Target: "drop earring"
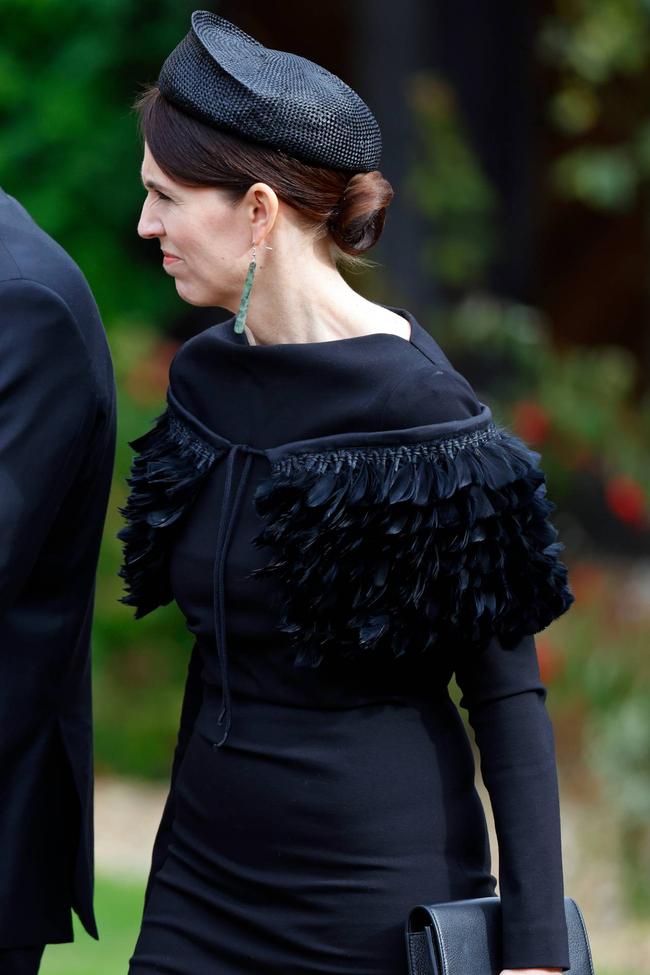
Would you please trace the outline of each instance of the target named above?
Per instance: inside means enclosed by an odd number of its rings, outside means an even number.
[[[253,254],[246,277],[242,294],[239,308],[234,326],[234,331],[240,335],[244,330],[250,294],[252,287],[256,266],[256,247],[254,241],[252,245]],[[271,246],[265,245],[266,250],[273,250]]]
[[[256,268],[256,251],[255,244],[253,241],[253,255],[249,265],[240,302],[239,308],[234,326],[234,331],[240,335],[244,330],[249,300]]]

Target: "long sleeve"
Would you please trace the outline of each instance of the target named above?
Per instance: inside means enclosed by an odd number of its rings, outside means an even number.
[[[481,653],[467,650],[458,654],[454,673],[462,694],[460,702],[474,731],[480,755],[481,772],[492,805],[499,848],[499,886],[502,908],[504,968],[549,967],[569,968],[568,936],[565,917],[560,815],[554,734],[546,706],[547,689],[541,681],[534,636],[526,636],[518,646],[506,650],[495,637]]]
[[[177,776],[185,754],[203,698],[202,666],[202,657],[197,644],[195,644],[190,657],[183,699],[178,737],[173,759],[169,791],[153,847],[151,867],[145,895],[145,904],[148,898],[154,876],[164,863],[171,838],[171,831],[174,815],[174,788]]]
[[[48,288],[31,281],[17,279],[0,283],[0,615],[10,606],[27,578],[67,491],[84,458],[84,448],[92,431],[96,407],[96,400],[88,354],[73,317],[63,300]]]

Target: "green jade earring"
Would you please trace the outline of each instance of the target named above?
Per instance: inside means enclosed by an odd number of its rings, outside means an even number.
[[[240,302],[239,308],[234,326],[234,331],[240,335],[244,330],[250,295],[252,288],[256,267],[256,247],[254,242],[252,246],[253,251],[253,255],[250,263],[248,269]],[[265,245],[266,249],[272,250],[272,247]]]

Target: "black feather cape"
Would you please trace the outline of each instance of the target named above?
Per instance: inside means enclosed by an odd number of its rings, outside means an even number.
[[[515,647],[524,636],[542,630],[574,603],[564,563],[557,557],[563,546],[549,517],[555,506],[548,498],[539,455],[506,427],[495,422],[490,407],[476,399],[476,415],[398,429],[341,433],[264,448],[246,448],[269,459],[267,471],[253,494],[265,527],[250,542],[269,551],[267,564],[251,573],[276,577],[283,593],[282,629],[294,644],[298,664],[317,666],[325,656],[358,657],[379,651],[396,655],[433,653],[437,644],[453,637],[480,649],[497,635],[504,647]],[[234,447],[182,404],[171,385],[166,408],[151,430],[130,444],[136,452],[129,481],[130,495],[121,511],[127,523],[118,535],[125,545],[121,574],[128,588],[122,600],[142,616],[173,599],[169,578],[169,552],[174,530],[212,470]]]

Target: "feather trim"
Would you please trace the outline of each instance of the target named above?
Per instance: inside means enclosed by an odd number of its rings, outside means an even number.
[[[482,429],[428,442],[382,446],[370,445],[280,456],[273,462],[270,476],[255,489],[255,505],[266,526],[253,540],[257,547],[271,546],[271,560],[250,576],[272,576],[283,589],[281,630],[290,636],[298,663],[317,667],[325,657],[360,657],[373,651],[394,656],[425,653],[439,643],[460,641],[480,648],[496,634],[505,647],[514,647],[523,636],[543,629],[575,601],[568,587],[566,566],[556,557],[564,547],[547,517],[556,507],[546,496],[545,474],[537,467],[541,456],[504,428],[491,422]]]
[[[155,427],[129,444],[137,453],[132,462],[130,477],[126,480],[131,489],[126,505],[119,510],[128,523],[120,530],[117,537],[124,542],[124,560],[118,574],[126,581],[127,593],[119,601],[137,608],[135,617],[140,618],[160,606],[168,604],[173,598],[169,578],[169,546],[170,534],[191,504],[221,451],[202,440],[168,408],[155,421]]]

